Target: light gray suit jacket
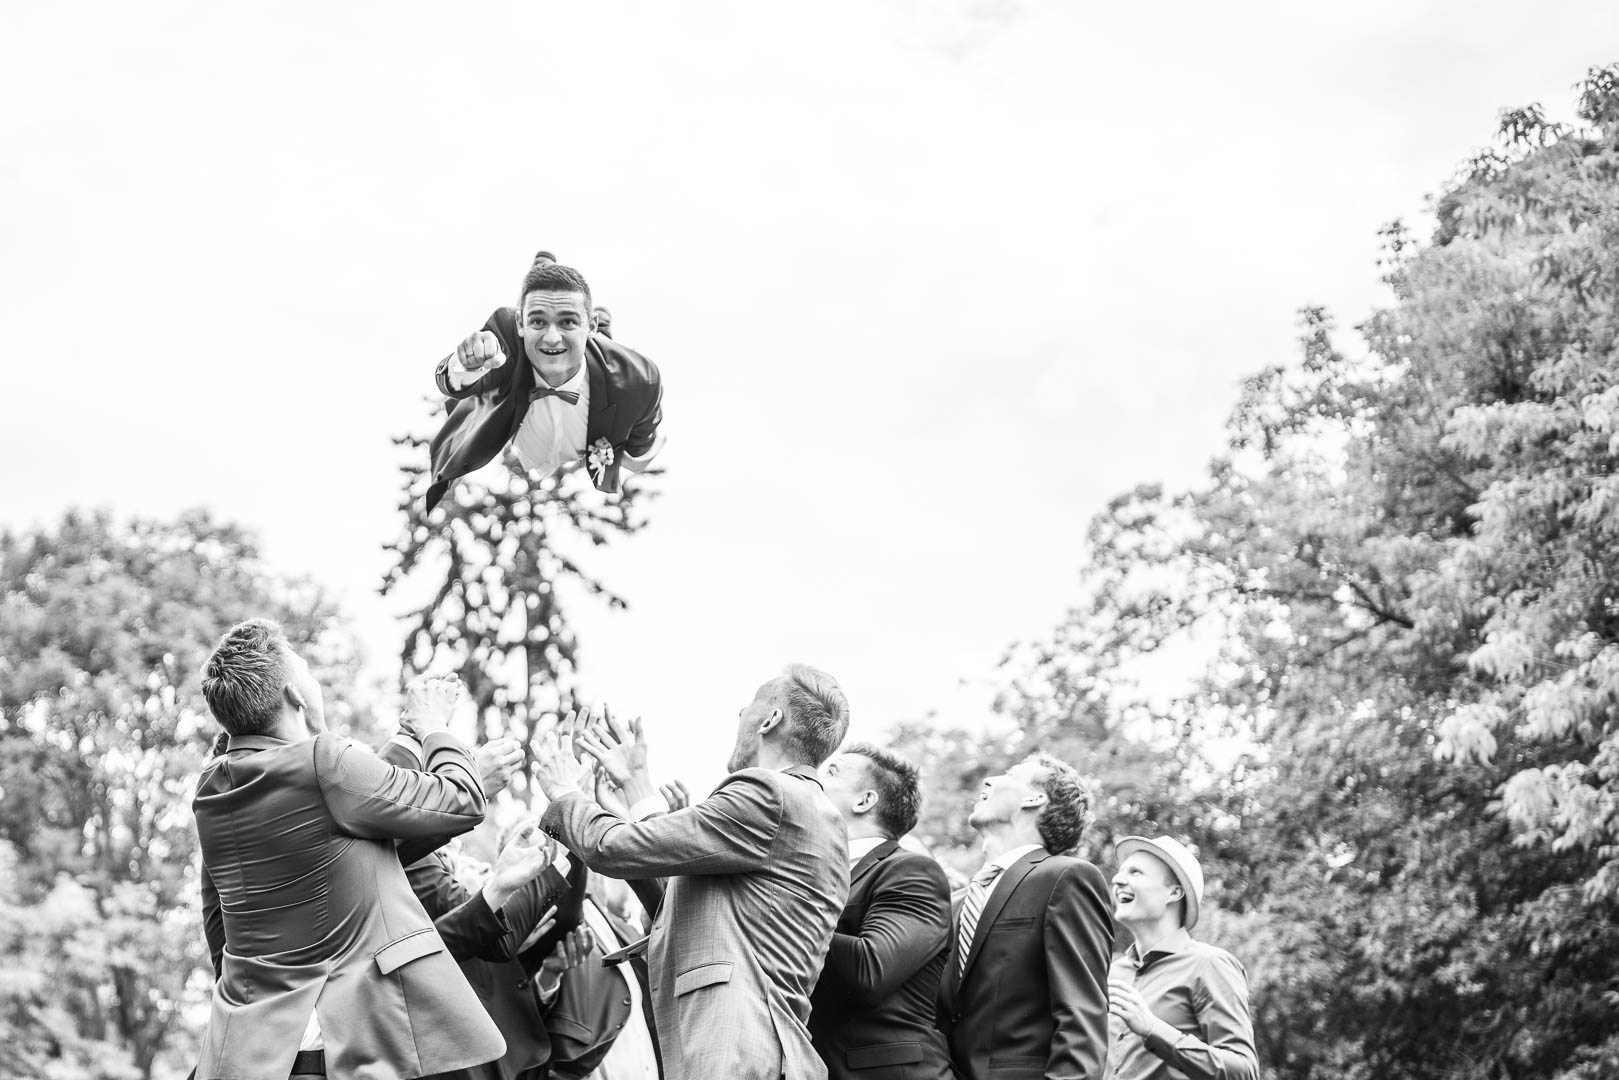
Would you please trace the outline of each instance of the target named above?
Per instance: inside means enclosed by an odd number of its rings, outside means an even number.
[[[472,755],[449,734],[435,733],[424,739],[424,772],[391,767],[365,747],[330,733],[291,743],[263,736],[238,736],[203,769],[193,804],[202,849],[205,927],[219,972],[196,1075],[199,1080],[286,1080],[311,1013],[318,1015],[324,1039],[327,1075],[348,1080],[397,1080],[479,1064],[502,1056],[505,1043],[412,891],[396,850],[395,838],[448,836],[469,830],[483,818],[486,802]]]
[[[827,1074],[808,1033],[809,1000],[850,885],[844,825],[808,766],[783,771],[752,768],[731,774],[706,800],[684,810],[632,824],[604,811],[582,794],[569,794],[552,803],[542,819],[543,830],[562,841],[593,870],[620,878],[671,877],[662,907],[653,923],[648,957],[649,985],[666,1080],[822,1080]]]

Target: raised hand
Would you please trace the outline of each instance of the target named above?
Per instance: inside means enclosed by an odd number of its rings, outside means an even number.
[[[588,959],[595,945],[593,934],[587,927],[581,925],[566,935],[540,965],[539,981],[542,988],[554,985],[567,970],[578,966]]]
[[[540,735],[531,745],[534,751],[533,779],[547,799],[553,801],[565,794],[581,790],[586,771],[569,748],[560,740],[558,731]]]
[[[483,894],[491,909],[499,909],[514,893],[543,872],[556,856],[556,844],[539,829],[537,822],[530,821],[519,828],[501,850],[484,885]]]
[[[440,677],[419,676],[407,685],[401,719],[402,726],[419,733],[447,730],[454,712],[466,696],[464,687],[456,675]]]
[[[676,779],[659,786],[659,791],[667,802],[671,812],[683,809],[691,805],[693,800],[689,791],[681,780]]]
[[[650,793],[651,787],[647,769],[648,749],[640,717],[622,725],[604,706],[578,737],[579,747],[598,761],[605,775],[628,794],[632,787],[643,787]]]
[[[478,748],[475,757],[486,796],[491,798],[507,787],[516,770],[523,760],[522,745],[515,739],[503,737],[491,740]]]
[[[494,370],[504,365],[506,358],[497,336],[492,331],[480,330],[470,335],[456,346],[455,356],[461,367],[468,371],[477,371],[486,368]]]

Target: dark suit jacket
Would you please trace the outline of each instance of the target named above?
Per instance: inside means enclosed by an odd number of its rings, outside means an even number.
[[[526,414],[536,377],[517,331],[515,309],[501,307],[490,316],[482,329],[496,334],[508,362],[460,390],[453,387],[448,380],[448,357],[437,366],[436,383],[446,398],[448,417],[431,443],[432,480],[426,495],[426,510],[432,510],[453,482],[493,461],[514,438]],[[653,445],[661,418],[661,375],[652,361],[598,333],[588,341],[585,362],[589,384],[587,447],[603,437],[615,448],[614,462],[593,479],[598,489],[609,493],[620,490],[622,454],[642,457]]]
[[[969,948],[964,975],[960,973],[955,930],[940,990],[940,1020],[958,1077],[967,1080],[1035,1080],[1039,1078],[1099,1080],[1107,1058],[1108,1010],[1106,983],[1113,933],[1112,909],[1104,876],[1090,862],[1037,849],[1016,861],[999,876],[986,901]]]
[[[461,950],[448,941],[463,973],[507,1042],[507,1052],[497,1060],[466,1069],[439,1074],[440,1080],[513,1080],[527,1070],[543,1068],[550,1058],[550,1044],[531,975],[517,958],[519,946],[566,889],[566,881],[551,867],[513,897],[500,910],[505,933],[489,948]],[[413,889],[426,910],[438,919],[481,899],[481,894],[472,894],[455,879],[443,854],[435,853],[406,869]]]
[[[549,804],[541,824],[597,872],[625,878],[669,876],[668,890],[651,928],[648,967],[658,1043],[666,1080],[780,1080],[818,1080],[826,1073],[807,1032],[808,1001],[849,886],[845,828],[812,768],[797,766],[787,770],[749,768],[731,774],[706,800],[678,811],[630,824],[605,811],[581,793],[566,794]]]
[[[950,892],[944,873],[932,858],[903,849],[896,840],[887,840],[860,859],[851,872],[850,895],[831,942],[823,971],[812,996],[809,1025],[814,1043],[833,1080],[950,1080],[951,1073],[945,1040],[935,1025],[937,995],[952,926]]]
[[[193,804],[203,854],[205,929],[220,966],[196,1075],[202,1080],[285,1080],[312,1012],[320,1017],[329,1074],[365,1080],[415,1076],[489,1061],[503,1053],[505,1043],[461,975],[411,888],[397,857],[394,838],[464,832],[481,821],[486,803],[470,754],[452,736],[438,732],[425,738],[426,772],[393,768],[358,743],[328,733],[292,744],[267,737],[237,737],[204,767]]]

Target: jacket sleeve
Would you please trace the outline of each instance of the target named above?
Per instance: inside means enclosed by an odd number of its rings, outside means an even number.
[[[361,744],[326,733],[316,738],[314,751],[317,780],[336,828],[346,834],[367,839],[424,838],[457,835],[470,830],[483,819],[487,804],[471,754],[451,734],[433,731],[423,739],[424,772],[391,766]]]
[[[1050,1005],[1054,1028],[1045,1076],[1067,1080],[1099,1080],[1104,1070],[1109,1037],[1107,979],[1113,936],[1113,921],[1103,874],[1088,862],[1079,861],[1064,869],[1047,903],[1044,931],[1044,950],[1051,994]]]
[[[773,775],[760,768],[734,773],[708,799],[679,811],[632,823],[603,810],[581,792],[570,793],[551,803],[541,820],[543,830],[562,841],[592,869],[620,878],[732,874],[758,869],[767,865],[780,825],[783,804]]]
[[[225,935],[222,911],[217,890],[206,865],[203,865],[201,876],[201,892],[205,938],[209,950],[213,973],[217,981],[222,971],[222,956],[225,944]]]
[[[948,884],[941,868],[933,860],[921,856],[897,860],[891,857],[872,871],[883,876],[874,882],[856,934],[833,934],[820,983],[836,989],[858,1003],[878,1003],[889,996],[948,946],[951,910]]]
[[[661,402],[662,398],[661,376],[654,365],[652,371],[654,379],[649,402],[641,416],[633,425],[624,443],[624,453],[631,457],[645,458],[655,447],[662,418]]]
[[[555,906],[557,914],[556,924],[533,945],[516,955],[529,974],[535,973],[564,937],[578,927],[583,917],[583,906],[589,871],[577,857],[570,854],[568,858],[569,871],[565,878],[549,866],[541,880],[549,879],[554,884],[543,898],[544,903],[530,913],[527,908],[534,906],[526,903],[522,914],[513,913],[514,924],[521,924],[523,928],[518,939],[519,946],[539,922],[546,911]],[[507,904],[509,914],[526,894],[527,889]]]

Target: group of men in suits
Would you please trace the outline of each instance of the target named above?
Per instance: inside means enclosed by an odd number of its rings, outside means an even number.
[[[1100,1078],[1109,1067],[1121,1078],[1184,1075],[1252,1078],[1252,1036],[1241,967],[1225,953],[1186,938],[1203,890],[1195,857],[1160,840],[1137,843],[1110,888],[1098,868],[1072,854],[1092,816],[1091,790],[1067,764],[1039,753],[986,780],[969,816],[988,861],[955,896],[935,860],[900,843],[916,824],[922,784],[915,766],[870,742],[845,745],[849,706],[835,679],[799,664],[764,683],[741,711],[724,781],[703,801],[665,800],[650,780],[644,731],[598,714],[575,736],[536,739],[532,777],[548,801],[540,821],[519,827],[476,892],[459,881],[442,845],[476,825],[523,756],[507,739],[470,751],[448,731],[460,685],[433,679],[411,688],[401,733],[378,753],[326,730],[319,683],[274,623],[254,619],[229,631],[207,663],[202,691],[228,738],[201,775],[194,804],[202,850],[205,924],[217,981],[196,1075],[204,1080],[281,1080],[285,1077],[455,1077],[461,1080],[787,1078],[1018,1080],[1037,1077]],[[648,935],[614,917],[585,884],[592,872],[632,883],[650,922]],[[1137,936],[1110,976],[1115,909]]]

